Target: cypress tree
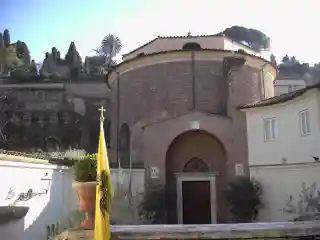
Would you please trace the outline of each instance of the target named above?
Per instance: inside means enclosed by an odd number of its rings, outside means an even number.
[[[8,47],[10,44],[10,33],[8,29],[5,29],[4,33],[3,34],[3,40],[6,47]]]

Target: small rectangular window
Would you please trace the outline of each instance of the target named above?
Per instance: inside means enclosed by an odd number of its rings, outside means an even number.
[[[299,115],[300,131],[300,132],[302,136],[306,135],[310,133],[310,128],[309,115],[308,110],[302,110],[304,111],[300,111]]]
[[[265,141],[274,141],[276,138],[276,118],[267,118],[265,119],[264,120],[264,135]]]

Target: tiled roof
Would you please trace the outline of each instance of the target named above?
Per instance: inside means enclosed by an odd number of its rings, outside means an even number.
[[[203,35],[179,36],[160,36],[160,35],[156,38],[148,42],[133,50],[127,53],[122,55],[124,57],[129,55],[130,54],[135,52],[152,43],[159,39],[170,39],[187,38],[191,38],[208,37],[225,37],[227,39],[231,39],[229,40],[235,41],[239,44],[244,46],[248,48],[250,48],[250,47],[242,43],[225,36],[224,34],[220,33],[216,34],[207,35]]]
[[[317,84],[309,86],[308,87],[284,94],[270,98],[257,102],[251,103],[237,107],[240,109],[246,109],[260,107],[269,106],[281,103],[292,100],[300,96],[301,96],[307,92],[312,89],[320,89],[320,83],[317,83]]]
[[[158,38],[167,39],[185,38],[191,38],[206,37],[224,36],[225,35],[219,33],[219,34],[202,35],[192,35],[188,36],[190,35],[184,36],[158,36]]]

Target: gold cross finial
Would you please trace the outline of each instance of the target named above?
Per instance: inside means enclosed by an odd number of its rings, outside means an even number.
[[[102,106],[98,109],[100,112],[100,121],[103,122],[104,120],[104,112],[107,110]]]

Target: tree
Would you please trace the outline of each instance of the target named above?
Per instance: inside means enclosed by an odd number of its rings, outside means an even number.
[[[3,37],[2,33],[0,33],[0,76],[3,72],[5,67],[5,60],[6,48],[4,44]]]
[[[5,29],[4,33],[3,34],[3,40],[6,47],[8,47],[10,44],[11,43],[10,38],[10,33],[8,29]]]
[[[233,26],[229,28],[227,28],[221,33],[228,37],[235,40],[236,41],[243,43],[247,45],[253,49],[259,52],[263,50],[269,50],[270,48],[270,39],[267,35],[260,31],[255,29],[243,27],[241,26]]]
[[[55,65],[57,63],[58,57],[58,52],[56,47],[52,47],[51,51],[52,59]]]
[[[142,221],[148,224],[162,224],[164,223],[166,214],[165,197],[166,194],[164,189],[161,187],[157,187],[154,189],[152,189],[145,192],[141,201],[138,207],[138,212],[140,217]]]
[[[20,41],[17,41],[15,45],[16,47],[16,51],[18,58],[22,60],[25,64],[30,64],[30,53],[28,47],[26,43],[19,40]]]
[[[272,63],[272,66],[273,64],[276,68],[277,66],[276,58],[274,54],[271,54],[270,58],[270,62]]]
[[[6,91],[0,92],[0,110],[1,108],[0,115],[0,147],[4,146],[8,141],[8,139],[6,133],[6,129],[10,124],[12,117],[12,113],[11,109],[13,104],[14,104],[14,99],[11,91],[7,90]]]
[[[285,55],[282,59],[283,64],[284,63],[288,63],[290,60],[289,56],[287,55]]]
[[[73,55],[76,50],[76,47],[74,42],[71,42],[69,46],[68,50],[66,54],[65,59],[67,63],[72,64],[73,62]],[[46,55],[47,57],[47,52]]]
[[[299,64],[299,62],[293,55],[290,59],[290,63],[294,65],[295,64]]]
[[[15,47],[11,46],[10,46],[6,48],[5,57],[5,61],[7,68],[12,70],[13,69],[22,65],[22,61],[17,56]]]
[[[69,68],[70,75],[71,79],[75,80],[79,76],[82,64],[82,61],[80,56],[77,50],[74,42],[71,42],[67,53],[65,57],[65,60]]]
[[[30,73],[33,75],[38,75],[38,69],[37,65],[34,60],[32,60],[30,66]]]
[[[299,78],[303,78],[304,77],[306,73],[310,73],[310,69],[311,70],[308,63],[299,63],[301,62],[294,57],[295,56],[290,57],[287,55],[285,55],[282,60],[282,62],[278,67],[280,76],[285,77]]]
[[[121,51],[122,47],[122,43],[120,39],[116,36],[112,34],[109,34],[103,38],[101,42],[101,46],[93,50],[100,56],[106,57],[105,58],[105,67],[108,69],[112,66],[116,64],[116,62],[112,59]]]
[[[226,197],[228,204],[229,202],[230,211],[234,216],[238,222],[250,222],[257,219],[259,209],[263,206],[260,196],[262,195],[262,189],[259,183],[248,178],[250,177],[240,176],[236,177],[234,181],[230,182],[225,193],[226,193]]]

